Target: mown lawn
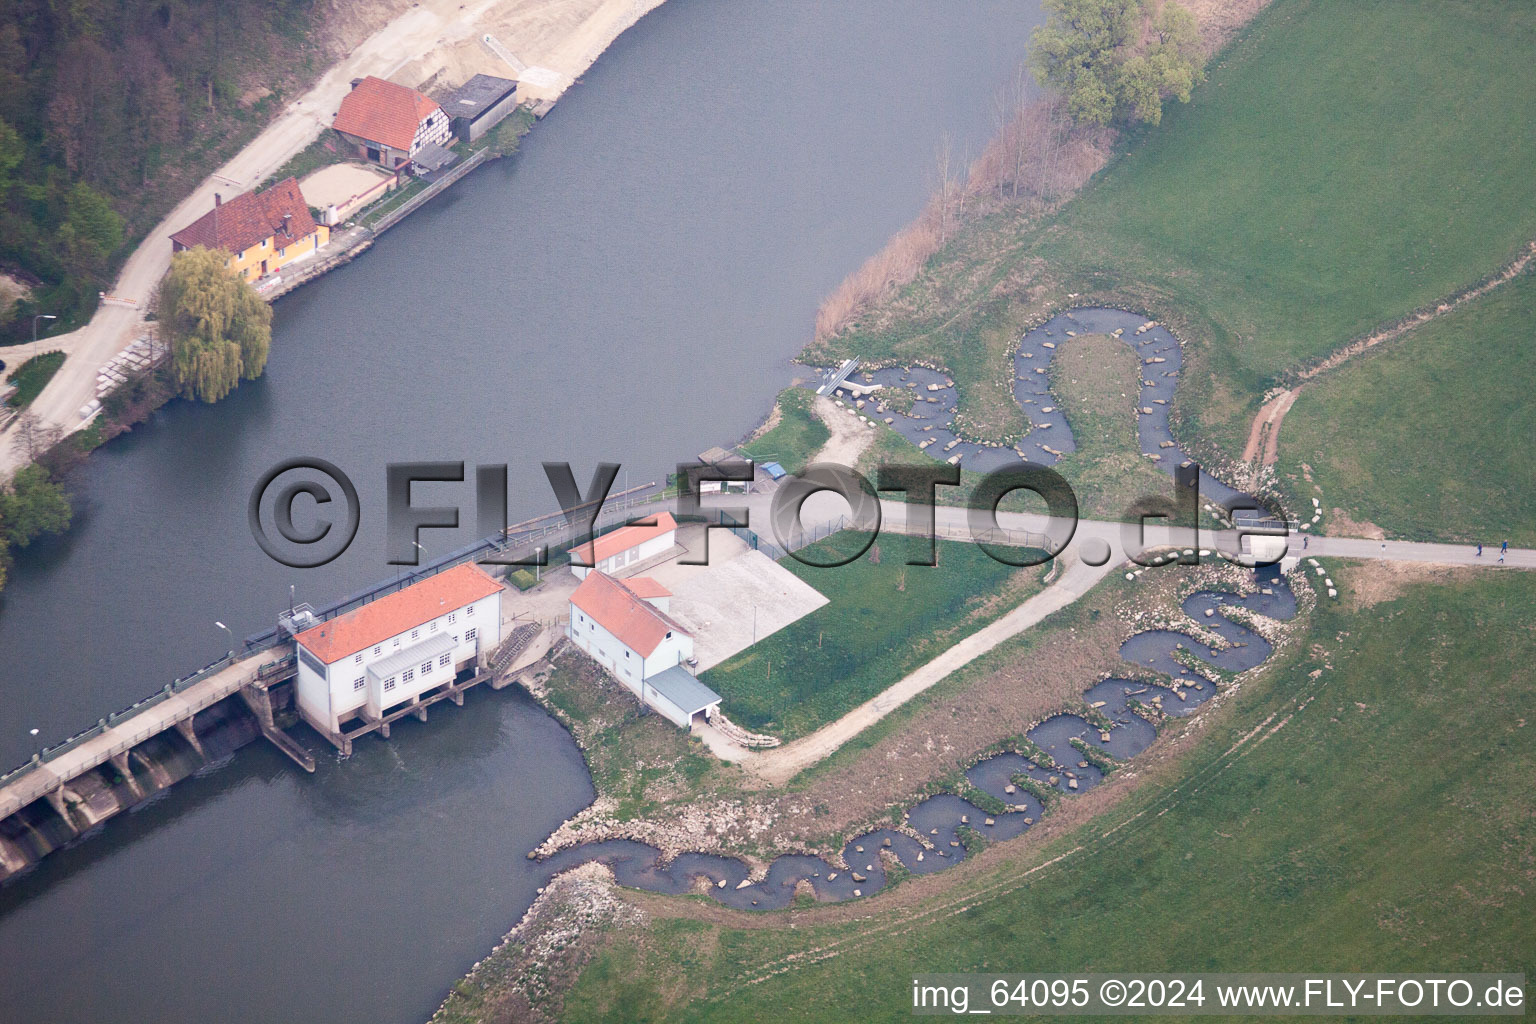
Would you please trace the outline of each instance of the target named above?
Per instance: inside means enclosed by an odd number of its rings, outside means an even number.
[[[909,358],[920,353],[948,364],[960,387],[963,419],[978,434],[1014,429],[998,403],[1006,344],[1039,309],[1022,294],[1032,282],[1056,302],[1108,299],[1143,305],[1195,343],[1180,402],[1192,435],[1237,452],[1262,391],[1287,371],[1317,359],[1355,337],[1491,274],[1536,234],[1536,75],[1521,73],[1536,50],[1536,6],[1456,0],[1340,4],[1309,0],[1277,0],[1213,64],[1190,105],[1169,104],[1162,126],[1125,141],[1123,153],[1052,220],[1040,226],[998,214],[963,233],[896,302],[907,312],[873,330],[852,332],[841,345],[858,354]]]
[[[1304,505],[1315,491],[1304,479],[1305,466],[1320,489],[1325,509],[1342,508],[1354,519],[1371,521],[1395,535],[1420,539],[1536,544],[1536,408],[1530,391],[1536,378],[1536,337],[1531,326],[1536,304],[1536,273],[1528,273],[1306,386],[1282,424],[1279,450],[1281,475]]]
[[[1414,584],[1394,598],[1358,613],[1347,607],[1359,579],[1347,566],[1334,565],[1345,599],[1313,612],[1309,635],[1274,673],[1251,680],[1170,775],[1154,780],[1107,815],[1043,848],[1026,839],[995,847],[987,864],[971,865],[959,886],[919,882],[937,895],[898,907],[878,896],[856,920],[831,925],[815,914],[796,916],[796,927],[736,928],[694,918],[685,907],[603,947],[564,1003],[569,1020],[833,1021],[910,1019],[910,978],[916,972],[1210,971],[1536,971],[1536,788],[1536,723],[1529,722],[1529,693],[1536,680],[1536,575],[1493,570],[1449,582]],[[1024,870],[1075,847],[1078,851],[1023,881]]]
[[[778,422],[758,438],[740,447],[740,451],[757,463],[777,461],[790,473],[798,473],[830,437],[830,431],[813,410],[814,394],[803,388],[788,388],[777,399]]]
[[[8,380],[17,388],[7,399],[7,403],[15,408],[25,408],[38,396],[65,361],[65,354],[61,351],[50,351],[31,358],[19,366]]]
[[[874,548],[853,563],[833,568],[810,567],[788,557],[780,563],[827,597],[829,603],[702,675],[702,680],[722,695],[724,712],[738,724],[789,739],[808,733],[871,698],[962,638],[1014,607],[1037,588],[1047,567],[1016,568],[996,561],[972,543],[938,541],[938,566],[907,566],[907,538],[882,536],[877,542],[880,562],[873,561]],[[830,554],[856,551],[868,535],[844,531],[806,549],[807,556],[830,562]]]

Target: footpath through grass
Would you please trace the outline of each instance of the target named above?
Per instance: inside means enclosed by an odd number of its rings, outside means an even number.
[[[1341,508],[1355,521],[1370,521],[1399,537],[1536,545],[1536,409],[1530,390],[1536,378],[1536,338],[1532,332],[1532,315],[1536,308],[1536,273],[1528,272],[1502,287],[1307,385],[1283,422],[1279,448],[1281,477],[1303,506],[1316,491],[1304,476],[1308,467],[1326,509]]]
[[[21,365],[8,380],[17,388],[7,399],[7,404],[14,408],[25,408],[40,394],[65,361],[65,354],[61,351],[50,351],[31,358]]]
[[[1516,571],[1464,573],[1454,583],[1412,584],[1395,598],[1362,611],[1348,607],[1361,577],[1335,564],[1345,602],[1325,602],[1314,614],[1309,635],[1273,673],[1251,681],[1170,776],[1157,779],[1105,816],[1043,849],[1026,838],[994,847],[988,861],[920,884],[931,898],[875,899],[856,920],[824,924],[841,913],[797,915],[795,927],[728,928],[718,918],[662,917],[603,946],[564,1002],[567,1020],[825,1021],[910,1019],[910,978],[915,972],[1209,971],[1536,971],[1536,787],[1536,723],[1530,720],[1529,694],[1536,679],[1536,575]],[[1023,870],[1077,845],[1082,849],[1024,881]]]
[[[1125,151],[1052,221],[1039,226],[1004,210],[966,228],[891,305],[896,313],[874,313],[816,357],[928,358],[948,365],[960,390],[962,423],[984,437],[1010,432],[1017,422],[1003,397],[1007,354],[1042,304],[1115,300],[1172,323],[1193,344],[1179,400],[1190,440],[1219,442],[1229,454],[1238,453],[1263,390],[1286,373],[1497,270],[1536,234],[1536,75],[1521,73],[1536,50],[1536,5],[1447,0],[1359,3],[1277,0],[1214,63],[1189,105],[1170,104],[1162,126],[1125,141]]]
[[[788,388],[777,399],[777,421],[771,429],[741,447],[741,452],[758,463],[777,461],[789,473],[798,473],[830,437],[830,431],[813,410],[814,393],[804,388]]]
[[[745,727],[790,739],[806,734],[868,700],[958,641],[1010,610],[1039,587],[1045,567],[1016,568],[994,560],[973,543],[938,541],[938,566],[907,566],[908,538],[887,535],[855,562],[835,568],[811,567],[787,557],[780,563],[828,598],[829,603],[702,675],[702,680],[722,695],[725,714]],[[853,552],[868,536],[846,530],[804,549],[806,556],[829,562],[834,554]]]

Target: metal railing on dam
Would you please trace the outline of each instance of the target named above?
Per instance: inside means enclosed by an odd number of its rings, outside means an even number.
[[[275,641],[238,655],[225,657],[104,718],[92,726],[51,747],[44,748],[29,761],[0,776],[0,819],[68,785],[69,781],[127,751],[155,735],[189,720],[201,711],[238,692],[244,686],[272,676],[274,667],[292,663],[293,652],[279,649],[288,645],[283,641]]]

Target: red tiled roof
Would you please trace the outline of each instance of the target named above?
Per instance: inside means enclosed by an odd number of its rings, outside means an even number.
[[[464,563],[298,634],[295,640],[328,665],[501,590],[501,586],[474,563]]]
[[[662,598],[671,597],[672,593],[664,586],[652,577],[640,576],[617,581],[637,596],[643,599]]]
[[[649,657],[670,632],[691,636],[689,632],[664,613],[649,604],[622,583],[598,571],[591,571],[571,595],[570,602],[642,657]]]
[[[284,248],[315,232],[316,226],[297,182],[292,176],[261,193],[247,192],[219,205],[192,224],[170,236],[173,241],[188,248],[198,245],[238,253],[270,237],[274,248]],[[285,215],[288,219],[286,229],[284,225]]]
[[[332,126],[335,130],[409,153],[418,126],[434,112],[440,109],[438,104],[417,91],[370,75],[361,80],[343,100]]]
[[[589,565],[594,565],[620,552],[624,551],[676,529],[676,522],[670,512],[662,512],[653,517],[655,526],[635,525],[623,527],[570,550]]]

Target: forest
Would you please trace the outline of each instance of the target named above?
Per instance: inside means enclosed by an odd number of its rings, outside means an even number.
[[[9,0],[0,7],[0,270],[29,287],[31,293],[0,312],[0,346],[30,339],[34,313],[56,314],[50,333],[71,330],[87,320],[128,250],[200,179],[251,138],[324,64],[313,30],[320,19],[318,0],[259,0],[236,4],[220,0]]]

